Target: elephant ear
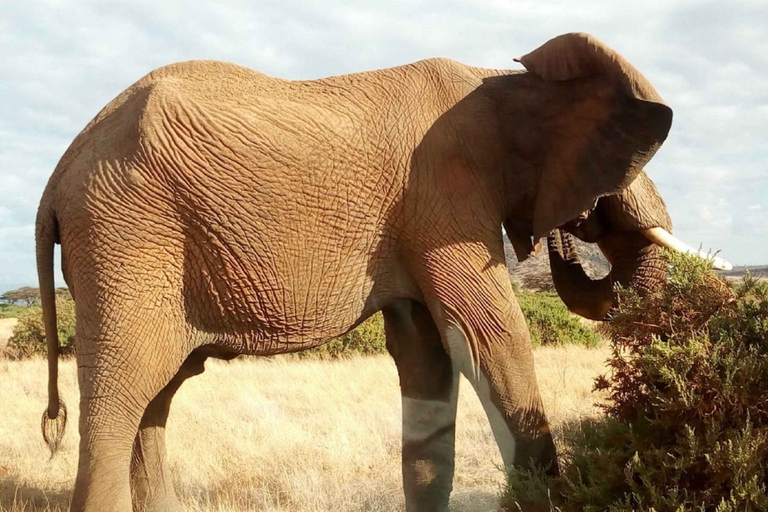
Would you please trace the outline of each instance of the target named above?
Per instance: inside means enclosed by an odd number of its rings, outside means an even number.
[[[582,91],[573,105],[555,114],[546,127],[549,136],[534,209],[533,230],[536,239],[543,237],[553,229],[577,217],[580,213],[593,207],[597,198],[619,192],[630,184],[667,137],[673,114],[647,79],[620,55],[592,36],[582,33],[572,33],[556,37],[532,52],[518,59],[528,71],[548,82],[573,82],[574,88]],[[595,79],[588,83],[578,79]]]

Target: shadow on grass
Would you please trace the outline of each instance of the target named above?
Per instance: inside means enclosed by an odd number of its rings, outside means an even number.
[[[30,486],[16,475],[0,476],[0,510],[6,511],[23,511],[44,510],[54,512],[60,511],[64,512],[68,510],[72,496],[71,490],[42,489]]]

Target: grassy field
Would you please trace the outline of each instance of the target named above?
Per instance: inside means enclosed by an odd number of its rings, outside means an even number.
[[[184,505],[192,511],[293,511],[297,512],[348,511],[394,511],[403,509],[400,470],[400,400],[395,367],[389,358],[380,356],[335,362],[287,359],[239,359],[229,363],[210,361],[204,374],[188,381],[176,396],[169,421],[168,448],[177,491]],[[70,405],[70,420],[61,452],[50,462],[39,431],[40,416],[45,406],[46,365],[43,359],[16,362],[0,361],[0,511],[22,512],[67,510],[75,474],[77,441],[77,409],[76,368],[73,360],[62,362],[60,380],[63,399]],[[500,486],[504,481],[499,455],[478,400],[465,380],[462,387],[457,431],[457,465],[452,502],[453,511],[495,511]],[[536,351],[537,371],[547,410],[556,431],[568,421],[599,414],[593,404],[600,398],[590,392],[594,377],[603,370],[608,350],[571,347],[541,348]]]

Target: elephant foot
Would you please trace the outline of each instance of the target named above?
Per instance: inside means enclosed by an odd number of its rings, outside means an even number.
[[[453,463],[449,464],[449,468],[441,468],[436,461],[425,458],[420,460],[404,462],[403,466],[404,486],[407,512],[447,512],[452,486],[451,478],[445,478],[453,475]]]
[[[181,512],[184,510],[173,493],[167,493],[160,495],[150,493],[146,493],[142,490],[138,490],[134,492],[133,501],[133,512]]]
[[[515,460],[515,466],[526,469],[542,468],[550,476],[555,477],[559,475],[559,469],[556,448],[551,434],[548,432],[536,438],[524,441],[521,439],[518,445]]]

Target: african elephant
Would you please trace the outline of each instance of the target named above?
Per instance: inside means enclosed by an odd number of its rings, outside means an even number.
[[[403,479],[408,511],[445,510],[452,485],[458,376],[463,371],[481,396],[505,464],[526,467],[533,461],[557,472],[556,453],[537,387],[529,335],[506,270],[501,232],[503,223],[522,258],[549,232],[558,287],[574,307],[594,316],[604,309],[605,285],[582,281],[565,232],[599,241],[622,280],[646,271],[657,252],[639,230],[669,226],[663,203],[625,208],[609,199],[632,191],[632,183],[667,136],[673,115],[648,81],[621,56],[588,34],[566,34],[520,59],[527,71],[479,69],[439,58],[395,68],[310,81],[285,81],[225,62],[197,61],[174,64],[151,72],[114,99],[83,129],[60,160],[44,192],[36,221],[37,257],[49,354],[49,404],[44,416],[44,433],[54,446],[60,437],[48,431],[64,418],[57,391],[57,346],[52,262],[55,243],[61,243],[63,273],[76,301],[78,375],[80,391],[80,454],[72,511],[177,510],[164,449],[164,432],[171,399],[186,377],[202,372],[205,359],[285,353],[315,347],[347,331],[378,310],[384,313],[388,347],[400,375],[403,416]],[[594,299],[581,305],[573,290],[595,287]]]

